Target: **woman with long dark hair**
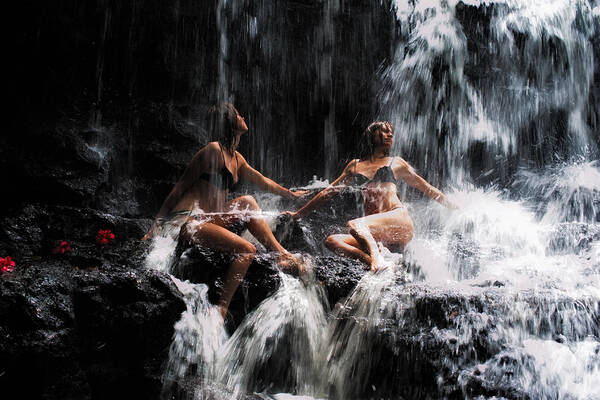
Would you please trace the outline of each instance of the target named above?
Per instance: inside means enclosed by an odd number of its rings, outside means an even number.
[[[217,135],[218,140],[208,144],[195,154],[191,162],[162,205],[154,223],[143,239],[149,239],[159,233],[165,223],[179,228],[178,240],[204,247],[234,254],[235,258],[229,267],[225,277],[223,289],[217,305],[224,318],[231,299],[252,261],[256,252],[255,246],[238,234],[247,228],[252,235],[268,249],[280,253],[279,263],[285,269],[290,271],[303,268],[301,262],[293,257],[275,238],[267,223],[260,215],[260,209],[254,198],[249,195],[243,196],[227,201],[228,194],[241,179],[259,186],[262,189],[281,196],[294,199],[306,193],[302,191],[293,192],[261,174],[249,165],[245,159],[237,150],[240,139],[248,130],[245,120],[231,103],[215,105],[208,112],[208,130]]]
[[[295,218],[301,218],[320,206],[337,193],[342,188],[349,185],[358,186],[362,193],[365,216],[348,221],[349,234],[335,234],[327,237],[326,244],[328,248],[339,254],[360,260],[373,270],[377,270],[382,262],[377,243],[381,242],[387,246],[405,246],[413,237],[413,223],[407,209],[398,197],[396,185],[400,179],[404,180],[407,184],[419,190],[429,197],[449,207],[454,207],[441,191],[431,185],[418,175],[412,167],[402,158],[388,155],[393,143],[394,132],[392,125],[385,121],[378,121],[370,124],[364,132],[361,148],[364,154],[361,158],[350,161],[340,176],[328,187],[317,194],[305,205],[295,212],[285,212]]]

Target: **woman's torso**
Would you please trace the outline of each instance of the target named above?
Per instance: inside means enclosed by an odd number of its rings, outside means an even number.
[[[211,165],[199,172],[179,201],[173,210],[174,213],[184,211],[201,210],[204,212],[219,212],[223,211],[229,193],[239,181],[239,165],[237,153],[232,156],[225,151],[219,143],[219,153],[211,152],[205,152],[204,157],[211,157],[211,160],[205,160],[200,157],[194,160],[194,163]],[[200,155],[207,146],[215,145],[214,142],[201,149]]]
[[[394,157],[390,157],[381,162],[366,160],[360,161],[356,160],[353,177],[353,183],[361,188],[364,210],[366,215],[390,211],[399,207],[403,206],[397,194],[397,180],[394,173],[393,166]]]

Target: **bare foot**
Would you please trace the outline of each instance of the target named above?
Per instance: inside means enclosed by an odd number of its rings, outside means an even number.
[[[288,273],[295,276],[300,275],[304,275],[306,271],[306,268],[303,263],[301,259],[294,256],[291,253],[287,252],[285,253],[281,253],[280,258],[279,256],[278,262],[283,272]]]
[[[370,271],[372,272],[376,272],[378,271],[380,267],[381,266],[376,263],[373,263],[370,267]]]
[[[382,258],[379,262],[372,266],[371,267],[371,271],[374,273],[380,270],[384,270],[390,268],[394,271],[396,270],[394,263],[389,261]]]
[[[375,258],[370,255],[368,255],[368,259],[364,261],[366,261],[367,262],[365,266],[364,267],[365,270],[369,270],[373,272],[377,271],[379,267],[377,263]]]
[[[384,269],[388,267],[388,263],[385,261],[381,255],[374,256],[376,257],[371,256],[370,271],[372,272],[376,272],[381,269]]]

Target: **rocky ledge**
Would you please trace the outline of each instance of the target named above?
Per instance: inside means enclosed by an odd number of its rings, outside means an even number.
[[[143,268],[145,245],[139,241],[142,223],[91,210],[65,207],[27,206],[18,214],[4,218],[0,231],[2,255],[11,254],[16,263],[14,271],[2,273],[0,277],[0,364],[0,376],[4,393],[18,394],[18,398],[68,399],[111,398],[158,398],[162,368],[167,359],[174,324],[186,306],[169,276]],[[111,230],[116,238],[106,245],[95,244],[97,231],[101,228]],[[52,250],[60,246],[60,239],[68,239],[68,250],[57,252]]]
[[[174,326],[185,306],[172,282],[163,274],[106,261],[96,266],[85,268],[74,266],[67,260],[31,260],[0,280],[0,334],[3,339],[0,345],[0,374],[8,386],[3,386],[8,392],[19,393],[21,398],[68,399],[140,397],[155,398],[160,391],[160,375],[167,356]]]

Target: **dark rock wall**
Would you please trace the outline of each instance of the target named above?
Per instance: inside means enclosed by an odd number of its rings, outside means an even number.
[[[157,398],[160,391],[162,368],[167,359],[174,324],[185,307],[179,294],[170,279],[152,271],[135,269],[108,262],[85,269],[78,268],[66,262],[52,261],[39,261],[0,281],[0,332],[3,338],[0,348],[1,381],[6,398],[47,399],[130,398]]]
[[[405,53],[410,32],[398,25],[391,1],[342,0],[332,1],[237,1],[220,8],[218,0],[159,2],[98,0],[84,3],[64,0],[41,3],[29,1],[19,3],[20,11],[13,14],[17,28],[11,31],[13,50],[8,66],[9,125],[0,142],[0,168],[3,186],[11,189],[1,202],[9,207],[33,202],[90,207],[121,215],[152,217],[194,152],[211,139],[202,128],[206,107],[226,98],[234,102],[249,122],[250,134],[242,140],[241,152],[261,171],[287,185],[306,183],[313,175],[332,179],[356,152],[355,145],[362,128],[379,113],[380,72],[390,65],[396,52]],[[490,44],[490,20],[507,7],[494,3],[479,7],[458,3],[455,17],[466,37],[469,57],[465,65],[465,76],[476,87],[489,94],[493,85],[506,86],[508,77],[496,72],[498,49]],[[521,127],[518,146],[524,150],[512,156],[493,178],[507,184],[520,160],[540,166],[568,156],[567,110],[557,108],[546,110]],[[597,68],[582,115],[592,138],[598,142],[598,93],[600,75]],[[470,147],[466,162],[474,180],[487,168],[485,142]],[[405,154],[430,181],[441,185],[448,170],[421,165],[423,148]],[[562,52],[551,41],[531,44],[540,47],[546,62]],[[431,82],[443,80],[446,68],[434,69]],[[597,60],[600,52],[597,34],[590,40]],[[597,16],[587,31],[600,29]],[[536,62],[525,56],[523,68]],[[440,149],[447,137],[440,135]]]
[[[185,308],[181,295],[167,275],[146,269],[144,263],[147,246],[138,239],[145,233],[143,223],[138,220],[118,217],[91,209],[52,205],[31,205],[21,208],[20,213],[0,218],[0,254],[4,257],[9,255],[17,262],[14,271],[0,273],[0,334],[3,339],[0,345],[0,383],[4,389],[4,398],[45,399],[129,398],[158,398],[161,386],[160,378],[166,361],[175,323]],[[94,243],[99,229],[111,229],[116,238],[104,247]],[[53,254],[53,250],[65,239],[70,243],[70,250],[63,254]]]
[[[248,160],[265,174],[290,185],[304,183],[314,175],[323,176],[326,159],[336,160],[329,170],[334,175],[353,150],[356,137],[373,115],[375,73],[393,52],[395,29],[394,15],[389,2],[341,1],[331,10],[327,2],[291,0],[280,2],[239,2],[218,14],[217,1],[127,2],[101,0],[90,2],[61,1],[19,3],[20,12],[15,14],[18,28],[14,31],[15,55],[11,60],[8,92],[11,99],[9,130],[0,140],[3,186],[12,188],[10,196],[3,196],[3,203],[10,207],[32,202],[91,207],[122,215],[153,215],[195,151],[210,140],[202,128],[206,108],[219,99],[219,77],[224,75],[229,98],[247,118],[251,134],[242,141],[241,150]],[[324,151],[325,134],[335,134],[337,158]],[[220,58],[221,32],[226,32],[229,54]],[[217,26],[217,20],[228,21]],[[226,70],[219,76],[220,66]]]

